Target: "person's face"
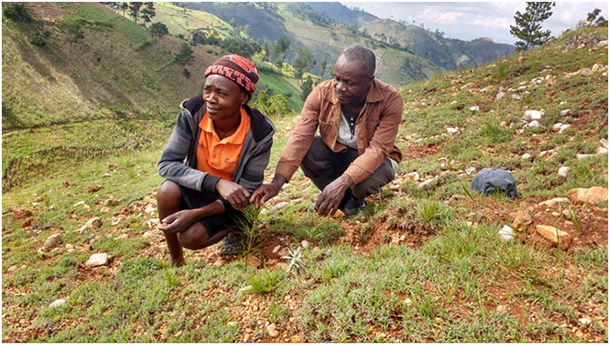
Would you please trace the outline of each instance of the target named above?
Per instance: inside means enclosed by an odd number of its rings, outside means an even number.
[[[228,119],[239,115],[241,106],[247,103],[248,99],[248,95],[234,82],[223,76],[215,74],[211,74],[206,79],[203,90],[203,99],[206,104],[206,108],[209,116],[213,121]]]
[[[370,86],[375,76],[368,76],[363,72],[362,63],[359,61],[347,61],[343,55],[341,55],[335,64],[333,73],[334,75],[334,85],[336,94],[341,105],[361,106],[364,102]]]

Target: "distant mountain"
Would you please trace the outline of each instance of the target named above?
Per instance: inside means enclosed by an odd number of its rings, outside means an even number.
[[[469,66],[475,66],[492,62],[498,59],[515,53],[515,46],[496,43],[489,39],[479,39],[471,41],[444,38],[444,34],[429,31],[416,26],[388,19],[382,19],[361,10],[351,9],[339,3],[319,2],[309,2],[305,3],[317,12],[327,15],[335,21],[356,28],[360,33],[397,47],[399,46],[448,70],[453,70],[460,67]]]

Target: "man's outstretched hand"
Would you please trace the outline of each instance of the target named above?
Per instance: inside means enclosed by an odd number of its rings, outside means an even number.
[[[282,175],[276,174],[273,180],[270,184],[264,184],[259,187],[255,190],[250,198],[250,202],[254,202],[256,209],[260,208],[265,202],[272,198],[276,196],[283,185],[288,180]]]

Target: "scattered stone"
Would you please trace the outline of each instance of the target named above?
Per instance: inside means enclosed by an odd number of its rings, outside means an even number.
[[[587,326],[591,324],[592,322],[593,321],[589,318],[585,318],[587,317],[583,318],[579,318],[579,322],[584,326]]]
[[[513,229],[518,230],[516,231],[524,232],[532,222],[532,217],[526,212],[521,210],[510,214],[514,217],[514,219],[511,225]]]
[[[571,109],[567,109],[560,111],[560,116],[564,117],[570,115],[571,115],[572,111]]]
[[[608,202],[608,189],[603,187],[592,187],[590,188],[575,188],[568,191],[568,197],[574,202],[594,203],[601,202]]]
[[[249,255],[246,260],[249,265],[253,267],[257,268],[262,265],[262,260],[257,257],[253,255]]]
[[[283,247],[281,245],[277,245],[276,248],[275,246],[272,252],[273,253],[275,254],[279,252],[278,251]]]
[[[110,211],[110,208],[108,207],[102,207],[100,210],[101,213],[106,213]]]
[[[309,242],[307,240],[303,240],[301,243],[301,246],[305,249],[309,248],[310,246]]]
[[[164,236],[160,235],[158,231],[154,231],[154,230],[152,231],[148,231],[144,233],[143,237],[148,238],[153,241],[160,242],[164,240],[165,240]]]
[[[512,94],[511,97],[513,100],[521,100],[522,97],[521,96],[516,94]]]
[[[104,178],[112,177],[111,176],[111,174],[107,173],[105,173],[101,176]]]
[[[529,161],[532,157],[532,155],[528,153],[526,153],[522,155],[521,158],[521,159],[525,161]]]
[[[433,186],[433,182],[437,179],[435,178],[431,178],[433,179],[429,179],[419,184],[418,187],[424,189],[428,189],[432,187]]]
[[[569,234],[556,228],[551,226],[541,225],[536,225],[536,229],[538,233],[547,240],[553,243],[553,244],[557,244],[561,243],[561,247],[563,248],[567,246],[571,243],[572,239]]]
[[[275,214],[275,213],[279,212],[279,210],[289,205],[289,203],[287,202],[280,202],[273,206],[273,207],[270,211],[271,214]]]
[[[8,274],[9,273],[11,273],[16,271],[17,269],[18,271],[18,266],[16,265],[14,265],[12,266],[7,269]]]
[[[541,125],[539,121],[538,120],[534,120],[534,121],[529,122],[526,126],[530,128],[539,128]]]
[[[475,112],[479,112],[480,110],[479,106],[473,106],[469,108],[471,111]]]
[[[495,98],[496,101],[498,101],[504,98],[505,96],[505,92],[501,92],[502,91],[498,92],[498,93]]]
[[[49,305],[49,308],[53,308],[61,306],[66,304],[66,300],[64,299],[57,299]]]
[[[411,299],[407,298],[405,298],[403,302],[405,305],[409,307],[409,306],[413,306],[411,305],[413,304]]]
[[[447,130],[448,133],[452,135],[457,133],[459,130],[459,128],[454,128],[448,127]]]
[[[290,342],[293,343],[300,343],[302,342],[300,336],[296,335],[290,337]]]
[[[270,337],[274,338],[278,336],[279,336],[279,331],[276,330],[276,325],[274,324],[269,324],[271,325],[267,326],[267,331]]]
[[[50,236],[49,236],[45,242],[43,246],[45,250],[50,250],[58,246],[62,243],[62,239],[60,234],[54,234]]]
[[[104,203],[104,206],[118,206],[120,202],[121,201],[113,198],[109,198],[111,199],[107,199]]]
[[[555,198],[545,201],[539,203],[538,205],[547,206],[552,206],[558,203],[570,203],[570,199],[562,197],[558,197],[560,198]]]
[[[91,267],[97,267],[106,265],[108,262],[108,254],[104,253],[96,253],[98,254],[93,254],[85,264],[86,266]]]
[[[514,230],[510,227],[506,225],[503,228],[498,231],[498,235],[501,241],[504,242],[508,242],[514,239]]]
[[[563,166],[559,169],[558,173],[558,176],[565,177],[567,177],[570,170],[570,168],[565,166]]]
[[[98,217],[93,217],[95,218],[90,219],[84,226],[79,229],[79,232],[82,233],[86,231],[87,230],[92,230],[101,227],[103,223],[102,219]]]
[[[544,114],[544,112],[535,110],[528,110],[524,112],[523,120],[526,122],[538,121],[542,119],[542,117]]]
[[[94,193],[98,191],[104,187],[100,185],[95,185],[97,186],[92,187],[89,189],[89,193]]]

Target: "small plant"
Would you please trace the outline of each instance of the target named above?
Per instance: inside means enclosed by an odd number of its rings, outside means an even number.
[[[256,209],[253,205],[249,205],[242,211],[243,217],[238,217],[236,221],[238,230],[243,236],[243,248],[244,258],[245,258],[254,253],[260,251],[261,247],[264,242],[263,234],[260,232],[258,224],[258,216],[260,212],[260,209]]]
[[[568,208],[570,219],[574,227],[579,235],[581,235],[582,230],[582,226],[581,222],[580,217],[576,209],[570,204]]]
[[[304,265],[303,261],[302,260],[302,254],[301,247],[297,247],[294,251],[292,248],[287,249],[289,250],[289,255],[283,256],[284,259],[288,259],[289,263],[286,269],[287,272],[291,271],[290,270],[293,266],[297,269],[298,269]]]
[[[248,282],[252,287],[251,291],[258,293],[267,293],[275,290],[280,281],[282,274],[280,270],[275,270],[271,271],[265,270],[261,270],[249,277]]]

